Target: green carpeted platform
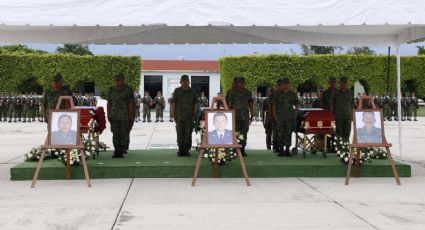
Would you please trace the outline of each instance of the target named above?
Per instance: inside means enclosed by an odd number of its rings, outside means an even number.
[[[194,168],[196,161],[195,153],[192,157],[176,157],[176,150],[164,149],[157,150],[140,150],[130,151],[124,159],[112,159],[110,151],[101,153],[99,158],[88,160],[90,176],[92,178],[181,178],[189,178],[193,176]],[[301,153],[291,158],[284,157],[280,158],[276,157],[272,152],[263,150],[248,150],[248,155],[245,159],[248,173],[250,177],[345,177],[346,166],[342,164],[334,154],[330,154],[327,159],[323,159],[321,155],[307,155],[307,159],[303,159]],[[374,160],[370,163],[366,163],[360,167],[360,176],[365,177],[393,177],[392,172],[388,160]],[[65,179],[65,166],[56,159],[45,161],[39,176],[40,180],[57,179]],[[11,180],[31,180],[34,173],[37,162],[26,162],[11,168]],[[242,177],[242,173],[239,161],[240,160],[236,159],[224,166],[219,166],[220,177]],[[199,177],[213,177],[213,168],[211,164],[208,160],[204,159],[200,172]],[[401,177],[411,177],[411,172],[410,165],[397,162],[397,169]],[[72,167],[72,178],[83,179],[83,171],[81,166]]]

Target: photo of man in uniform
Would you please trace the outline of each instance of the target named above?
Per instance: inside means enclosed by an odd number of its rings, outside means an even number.
[[[228,118],[226,114],[221,112],[219,112],[214,114],[212,121],[208,120],[209,124],[211,121],[214,127],[214,129],[210,132],[209,130],[208,135],[208,144],[214,144],[212,145],[219,144],[233,144],[232,131],[232,130],[226,128],[228,124]]]
[[[58,130],[52,132],[51,135],[51,144],[54,145],[76,145],[77,143],[77,135],[76,131],[71,129],[73,120],[70,114],[63,114],[58,117],[57,124]]]
[[[360,143],[382,143],[382,135],[381,128],[380,128],[376,126],[376,122],[375,113],[370,111],[366,112],[356,112],[356,116],[357,118],[357,113],[362,113],[362,121],[364,125],[363,127],[359,128],[357,127],[356,133],[357,135],[357,142]]]

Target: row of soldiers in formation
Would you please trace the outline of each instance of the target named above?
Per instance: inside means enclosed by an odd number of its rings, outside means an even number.
[[[42,101],[44,96],[34,93],[9,93],[11,94],[0,92],[0,122],[33,122],[37,121],[42,122],[44,121],[43,105]],[[97,100],[93,94],[87,94],[84,96],[79,93],[74,93],[73,95],[75,99],[75,106],[96,106]]]
[[[388,94],[377,95],[373,94],[371,96],[373,97],[375,106],[379,109],[383,110],[384,120],[392,121],[393,120],[398,120],[397,115],[398,102],[397,98],[394,94],[391,96]],[[405,96],[401,97],[401,121],[417,121],[417,113],[419,106],[419,102],[414,92],[412,92],[409,96]],[[300,92],[297,93],[300,108],[321,108],[323,89],[320,89],[318,93],[312,92],[307,94],[306,92],[302,97]],[[253,92],[253,101],[254,121],[262,121],[261,112],[264,102],[268,97],[262,97],[261,91],[257,93]],[[362,95],[358,94],[355,99],[355,107],[357,107],[359,100]]]
[[[156,98],[152,98],[146,90],[143,97],[137,93],[135,94],[136,108],[136,114],[135,123],[140,121],[145,122],[152,122],[151,117],[151,110],[154,109],[156,118],[155,122],[164,122],[164,111],[166,104],[165,98],[162,96],[162,92],[158,90]],[[208,107],[208,99],[203,91],[199,97],[199,107]],[[173,122],[173,113],[172,109],[173,103],[173,94],[167,100],[169,107],[170,114],[169,119],[170,122]],[[142,107],[142,118],[140,111]]]

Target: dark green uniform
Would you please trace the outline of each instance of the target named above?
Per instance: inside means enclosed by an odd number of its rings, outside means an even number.
[[[272,102],[276,109],[277,143],[278,147],[287,146],[291,146],[292,136],[292,132],[294,127],[295,117],[295,113],[294,106],[296,107],[300,104],[297,96],[294,92],[290,91],[276,90],[273,96],[273,102]]]
[[[242,140],[239,141],[242,146],[242,152],[244,152],[245,147],[247,143],[247,134],[249,130],[249,122],[250,117],[249,104],[253,102],[252,93],[247,89],[236,89],[236,88],[229,91],[228,101],[227,103],[232,106],[230,107],[235,110],[235,131],[242,136]]]
[[[194,115],[196,107],[198,103],[198,97],[196,91],[191,88],[184,90],[181,86],[175,89],[173,96],[173,101],[175,109],[175,117],[177,137],[177,143],[179,147],[179,152],[183,154],[184,153],[188,153],[192,145],[192,135],[194,120]]]
[[[136,115],[135,120],[136,122],[141,121],[140,116],[141,99],[141,96],[138,94],[136,94],[135,97],[135,105]]]
[[[347,89],[344,91],[340,89],[337,89],[334,94],[332,101],[332,106],[336,124],[336,136],[344,138],[348,142],[351,131],[352,114],[352,110],[354,103],[353,94],[351,90]]]
[[[155,103],[156,121],[156,122],[160,121],[163,122],[163,111],[165,107],[165,100],[163,96],[158,96],[154,98]]]
[[[151,111],[150,107],[153,102],[152,98],[149,96],[145,96],[142,98],[143,110],[143,121],[144,123],[147,119],[148,122],[151,122]]]
[[[329,110],[331,105],[330,103],[334,93],[335,93],[336,89],[334,88],[330,88],[326,89],[323,93],[322,100],[322,108],[326,110]]]
[[[272,116],[271,107],[271,96],[265,98],[262,105],[262,115],[263,125],[265,129],[266,137],[266,143],[267,149],[271,149],[273,133],[273,128],[274,124]]]
[[[13,117],[14,118],[14,122],[16,122],[16,105],[17,101],[16,100],[17,96],[15,95],[11,95],[13,96],[9,97],[9,101],[8,105],[9,103],[8,112],[9,122],[12,122]]]
[[[208,107],[208,98],[206,96],[202,96],[200,97],[199,98],[199,106],[202,107]]]
[[[173,104],[173,98],[172,96],[168,98],[169,110],[169,121],[172,122],[173,122],[174,116],[172,108]]]
[[[130,141],[130,134],[131,128],[133,124],[129,119],[129,103],[134,103],[134,93],[132,88],[127,85],[120,89],[114,86],[109,89],[107,96],[107,100],[110,105],[110,111],[108,111],[108,115],[109,121],[111,125],[111,130],[113,134],[113,143],[115,151],[115,155],[122,155],[124,151],[128,150],[128,148]]]
[[[5,94],[1,93],[0,94],[0,122],[4,121],[5,117],[6,119],[6,114],[5,112],[7,96]]]
[[[56,107],[56,103],[57,103],[60,96],[72,96],[72,92],[69,88],[64,86],[57,91],[56,91],[51,87],[45,90],[45,91],[43,95],[43,107],[45,122],[47,122],[48,117],[48,113],[50,109],[55,109]],[[65,109],[65,105],[63,101],[60,107],[61,109]]]

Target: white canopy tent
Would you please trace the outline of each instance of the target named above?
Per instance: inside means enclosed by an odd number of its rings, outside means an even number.
[[[210,1],[206,0],[169,0],[165,1],[145,0],[141,1],[115,0],[64,0],[60,1],[50,0],[3,0],[0,4],[0,43],[58,43],[91,44],[243,44],[251,43],[262,44],[291,43],[332,46],[391,46],[397,49],[397,83],[399,130],[399,154],[402,154],[401,125],[400,54],[400,44],[425,40],[425,18],[423,14],[425,7],[425,0],[308,0],[298,1],[288,0],[270,0],[266,1],[244,0],[235,1],[221,0]]]

